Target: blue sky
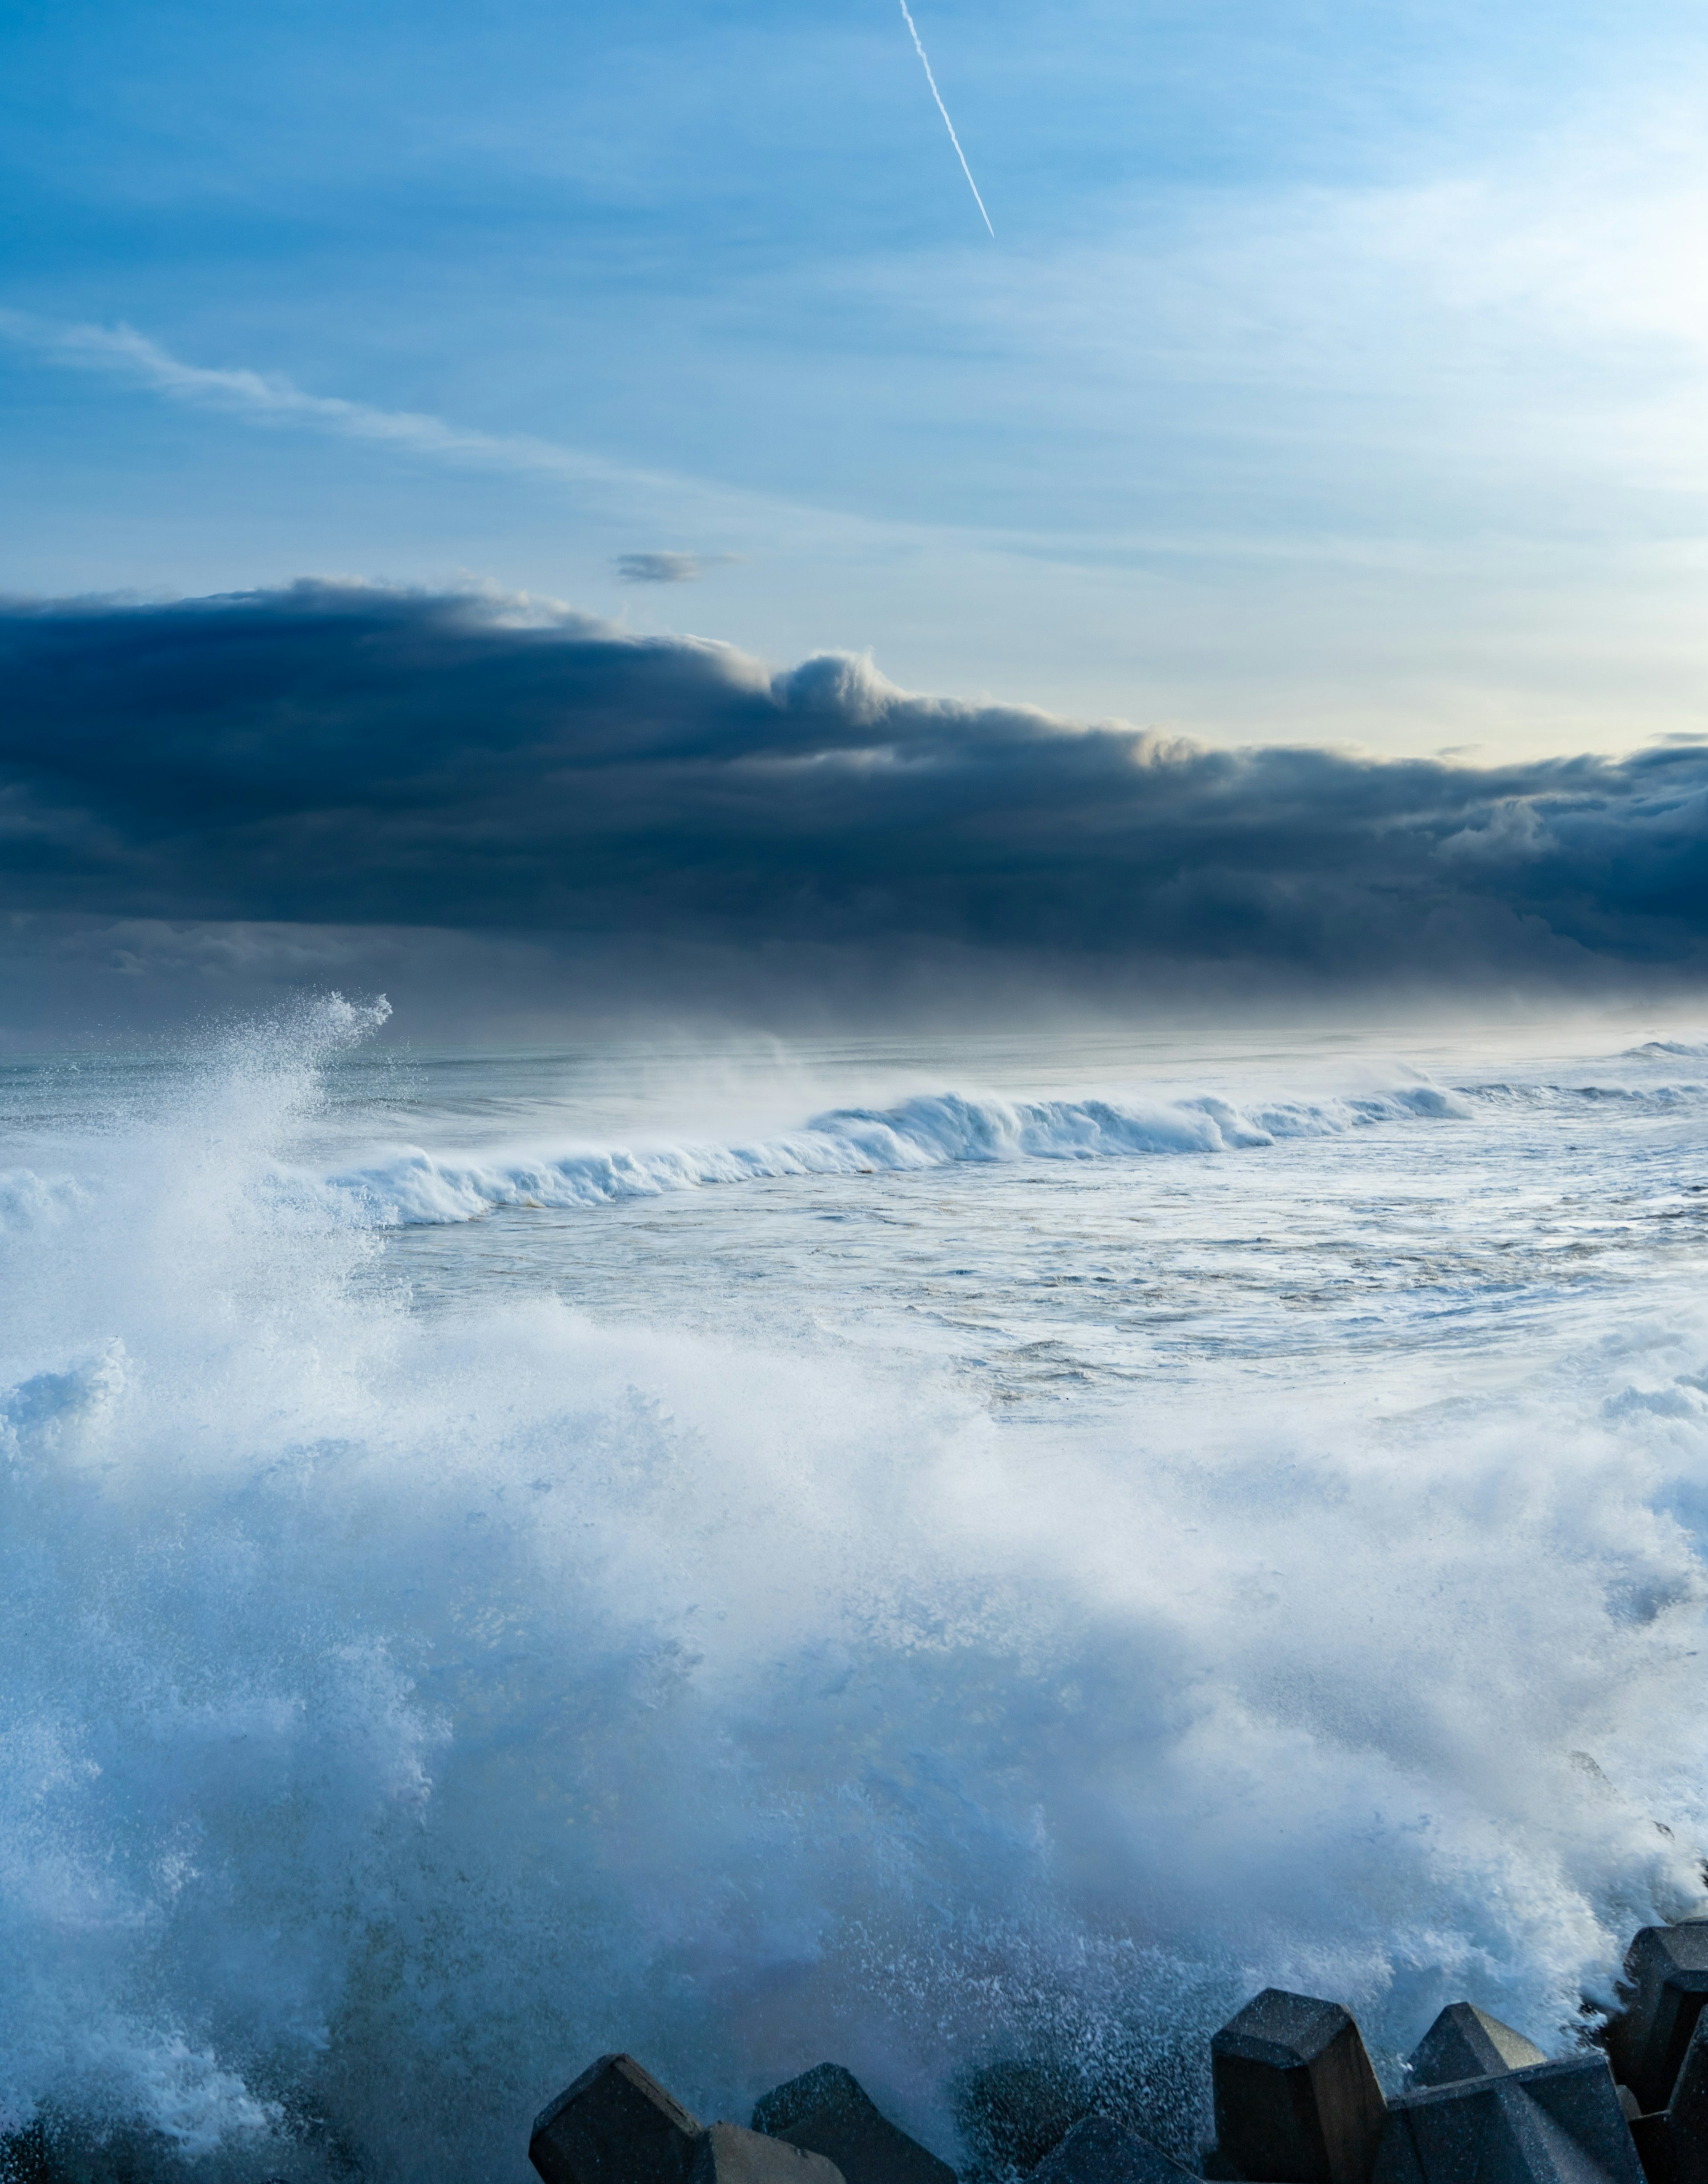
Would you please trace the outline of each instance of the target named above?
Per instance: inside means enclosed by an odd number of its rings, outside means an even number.
[[[1681,6],[1109,4],[1109,0],[921,0],[914,14],[996,231],[985,233],[893,0],[475,6],[14,0],[0,51],[1,586],[32,595],[118,589],[170,597],[333,573],[527,589],[647,630],[695,631],[784,663],[823,648],[865,649],[901,684],[1238,740],[1288,738],[1494,758],[1633,745],[1701,724],[1708,451],[1708,21]],[[672,554],[652,566],[695,582],[623,582],[623,556]]]

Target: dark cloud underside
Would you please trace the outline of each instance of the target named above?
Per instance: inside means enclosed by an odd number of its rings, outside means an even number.
[[[840,655],[773,676],[735,652],[690,641],[639,639],[577,619],[530,620],[509,603],[308,584],[283,592],[154,608],[78,604],[0,612],[0,908],[129,917],[282,921],[671,937],[740,947],[774,942],[953,946],[1182,963],[1235,961],[1354,982],[1402,972],[1439,979],[1630,968],[1687,972],[1708,961],[1708,748],[1674,744],[1620,761],[1586,757],[1483,770],[1445,761],[1384,762],[1310,747],[1219,750],[1115,727],[1074,728],[1031,711],[908,696]]]

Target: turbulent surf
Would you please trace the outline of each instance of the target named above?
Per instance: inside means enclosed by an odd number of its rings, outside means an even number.
[[[703,2114],[741,2114],[760,2089],[833,2054],[951,2159],[965,2074],[1002,2056],[1052,2061],[1183,2153],[1203,2134],[1203,2033],[1266,1981],[1344,1998],[1389,2070],[1444,2001],[1474,1997],[1551,2049],[1571,2039],[1636,1925],[1700,1902],[1708,1800],[1700,1667],[1708,1529],[1708,1069],[1694,1036],[1502,1050],[1443,1040],[1169,1043],[1009,1037],[980,1046],[422,1056],[374,1042],[382,1013],[327,1000],[187,1048],[11,1064],[0,1148],[0,1494],[4,1496],[0,1802],[0,2121],[69,2118],[237,2176],[516,2178],[533,2109],[601,2048],[635,2050]]]

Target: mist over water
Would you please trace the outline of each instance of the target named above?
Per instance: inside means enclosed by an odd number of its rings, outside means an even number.
[[[1701,1901],[1708,1785],[1700,1661],[1708,1497],[1707,1049],[1392,1058],[1342,1046],[1069,1053],[1023,1039],[961,1056],[829,1048],[752,1067],[725,1055],[377,1058],[373,1015],[328,1000],[167,1053],[9,1070],[0,1160],[0,1491],[5,1497],[0,1732],[0,2103],[142,2132],[215,2176],[523,2178],[531,2115],[595,2052],[628,2047],[707,2119],[829,2056],[951,2159],[963,2073],[1003,2055],[1053,2060],[1181,2152],[1203,2134],[1203,2038],[1266,1981],[1331,1994],[1356,2009],[1388,2076],[1443,2002],[1468,1995],[1555,2050],[1573,2040],[1635,1925]]]

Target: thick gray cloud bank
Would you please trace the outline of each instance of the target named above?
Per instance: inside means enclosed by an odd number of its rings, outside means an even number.
[[[650,640],[505,600],[310,583],[283,591],[156,607],[76,603],[0,610],[0,909],[136,920],[245,921],[596,937],[742,950],[776,946],[936,950],[1192,973],[1194,967],[1352,987],[1396,977],[1432,983],[1687,979],[1708,967],[1708,745],[1668,744],[1619,760],[1585,756],[1489,769],[1306,748],[1213,749],[1119,727],[1077,727],[1026,710],[911,696],[847,656],[819,657],[779,675],[727,649],[684,639]]]

